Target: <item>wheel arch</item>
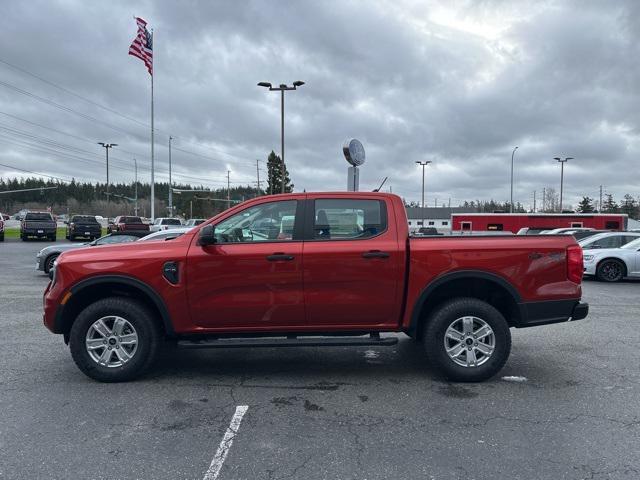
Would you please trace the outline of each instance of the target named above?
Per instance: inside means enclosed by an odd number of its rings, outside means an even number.
[[[466,270],[448,273],[436,278],[424,288],[413,306],[410,323],[407,334],[415,338],[420,338],[424,320],[442,303],[456,297],[468,297],[475,298],[485,301],[496,308],[504,317],[510,326],[516,326],[520,324],[522,317],[520,305],[522,301],[521,297],[517,290],[503,278],[490,272],[478,270]]]
[[[127,297],[140,301],[149,309],[162,326],[165,334],[172,337],[175,333],[168,310],[161,296],[151,287],[139,280],[132,277],[121,275],[107,275],[103,276],[92,277],[82,281],[70,288],[71,295],[67,303],[59,307],[56,314],[55,323],[56,331],[63,333],[67,342],[71,327],[79,313],[90,304],[100,299],[110,297]]]
[[[47,256],[44,261],[44,266],[43,268],[45,273],[47,274],[49,273],[49,269],[47,267],[51,258],[56,258],[62,253],[60,252],[53,252],[48,255]]]

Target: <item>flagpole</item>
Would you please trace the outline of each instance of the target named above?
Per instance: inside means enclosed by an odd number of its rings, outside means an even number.
[[[153,81],[155,70],[153,63],[154,63],[153,58],[152,63],[151,86],[151,221],[153,222],[155,219],[155,192],[154,169],[154,94]],[[151,29],[151,43],[153,46],[153,39],[154,33],[153,29]]]

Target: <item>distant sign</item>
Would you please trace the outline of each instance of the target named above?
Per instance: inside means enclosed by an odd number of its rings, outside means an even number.
[[[362,165],[365,161],[365,152],[364,148],[362,144],[359,140],[355,139],[349,139],[344,143],[343,148],[343,153],[348,163],[355,167]]]

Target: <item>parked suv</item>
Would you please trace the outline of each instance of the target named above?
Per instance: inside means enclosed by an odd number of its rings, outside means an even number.
[[[88,238],[90,241],[101,236],[101,227],[95,216],[87,215],[74,215],[68,223],[67,221],[66,239],[73,241],[78,238]]]
[[[29,237],[46,238],[52,241],[56,240],[57,223],[56,222],[51,214],[47,212],[29,212],[25,214],[20,227],[20,237],[22,241],[26,241]]]

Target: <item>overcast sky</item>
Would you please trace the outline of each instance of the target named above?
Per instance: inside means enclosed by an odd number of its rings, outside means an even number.
[[[301,79],[307,84],[285,97],[285,158],[297,190],[344,190],[347,166],[340,149],[349,136],[362,140],[368,157],[361,171],[361,190],[373,189],[388,175],[387,186],[410,201],[420,199],[421,171],[414,161],[429,160],[426,186],[428,204],[478,199],[508,201],[511,153],[515,145],[515,200],[529,206],[537,189],[539,202],[544,186],[559,190],[560,168],[553,156],[575,156],[565,167],[565,203],[575,205],[581,194],[597,197],[600,184],[617,198],[628,192],[638,197],[640,101],[640,2],[572,1],[545,2],[309,1],[94,2],[70,1],[2,1],[0,15],[0,163],[68,179],[105,181],[104,152],[95,141],[119,143],[112,153],[112,181],[132,182],[134,156],[138,159],[140,180],[150,178],[150,78],[142,62],[126,53],[137,29],[132,15],[144,17],[155,30],[155,107],[157,179],[168,179],[168,135],[174,136],[174,180],[218,187],[225,185],[227,169],[235,183],[256,181],[255,160],[260,158],[263,177],[268,152],[280,149],[280,95],[256,86],[256,82],[289,83]],[[14,169],[0,166],[0,176],[17,175]],[[42,81],[2,62],[38,75]]]

